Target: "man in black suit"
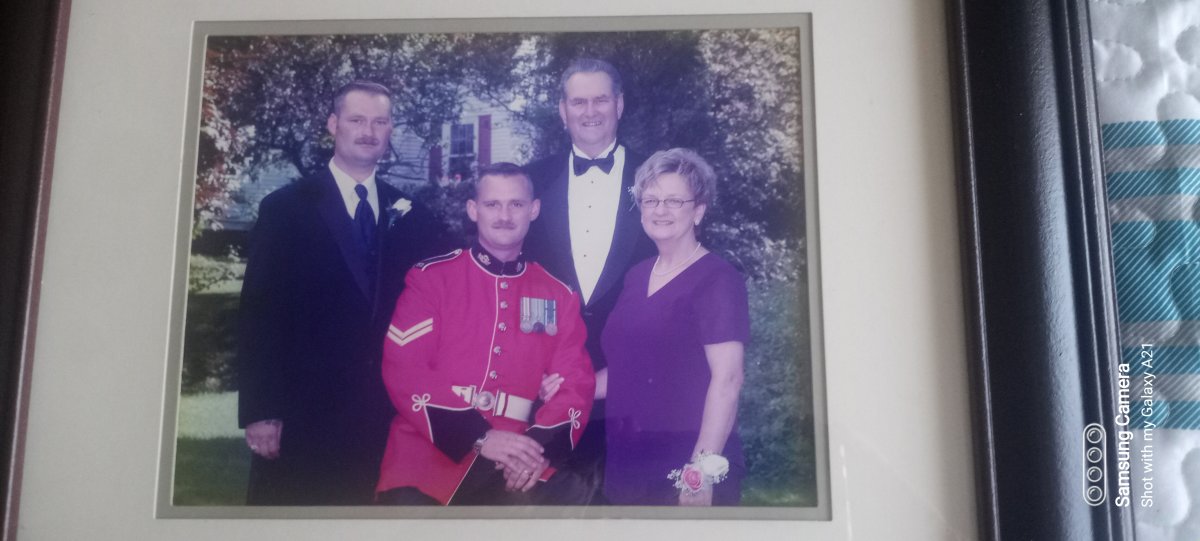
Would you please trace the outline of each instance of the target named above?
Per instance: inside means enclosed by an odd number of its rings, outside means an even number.
[[[571,137],[573,149],[535,162],[527,166],[542,201],[541,218],[533,223],[526,244],[529,256],[582,295],[582,314],[588,333],[586,346],[597,372],[597,388],[606,386],[606,364],[600,345],[600,334],[621,290],[625,273],[635,263],[653,254],[654,248],[642,229],[639,211],[628,194],[636,171],[645,158],[617,143],[617,127],[624,108],[620,73],[607,61],[583,58],[575,60],[561,76],[560,116]],[[595,468],[597,484],[603,467],[603,401],[597,400],[591,422],[575,453],[578,468]]]
[[[326,126],[334,141],[334,155],[326,168],[269,194],[262,202],[253,234],[241,297],[238,347],[239,421],[253,456],[246,502],[253,505],[353,505],[370,503],[393,410],[381,380],[381,351],[387,323],[409,267],[432,253],[442,230],[431,215],[375,176],[377,162],[388,151],[393,126],[388,88],[358,80],[343,87],[334,98]]]

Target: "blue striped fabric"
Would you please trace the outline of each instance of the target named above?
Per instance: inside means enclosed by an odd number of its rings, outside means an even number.
[[[1200,373],[1200,347],[1159,347],[1154,349],[1154,358],[1152,370],[1141,364],[1141,348],[1124,348],[1123,359],[1131,364],[1131,428],[1145,428],[1147,419],[1157,428],[1200,429],[1200,402],[1188,399],[1196,396],[1196,389],[1175,391],[1188,395],[1183,399],[1171,400],[1168,392],[1165,397],[1162,388],[1166,379],[1174,375]],[[1143,373],[1152,372],[1156,377],[1149,393],[1140,388]]]
[[[1120,321],[1129,322],[1200,319],[1200,288],[1196,288],[1198,250],[1200,246],[1200,223],[1176,221],[1153,222],[1120,222],[1112,224],[1114,262],[1119,303]]]
[[[1148,146],[1159,146],[1190,145],[1200,144],[1200,119],[1180,119],[1159,122],[1153,121],[1138,121],[1107,124],[1101,127],[1102,146],[1106,150],[1110,149]]]
[[[1200,402],[1194,401],[1176,401],[1167,403],[1168,408],[1165,414],[1165,418],[1162,425],[1166,428],[1171,428],[1195,430],[1200,428]]]
[[[1139,121],[1108,124],[1102,126],[1101,131],[1102,145],[1105,150],[1111,149],[1158,145],[1166,145],[1166,137],[1158,122],[1147,122]]]
[[[1170,168],[1146,170],[1130,171],[1110,174],[1106,176],[1109,198],[1114,200],[1141,197],[1182,194],[1193,195],[1200,195],[1200,169],[1192,168]]]
[[[1157,402],[1149,416],[1143,415],[1140,409],[1141,403],[1135,404],[1135,409],[1131,411],[1129,429],[1142,429],[1146,426],[1144,422],[1149,419],[1155,429],[1166,429],[1200,430],[1200,402],[1194,401],[1172,401],[1168,402]]]
[[[1131,373],[1139,377],[1144,373],[1148,371],[1156,375],[1193,374],[1200,374],[1200,345],[1188,346],[1165,346],[1157,345],[1153,348],[1154,358],[1152,370],[1148,370],[1140,361],[1141,348],[1135,347],[1128,347],[1122,348],[1123,361],[1130,363]]]
[[[1124,361],[1132,364],[1134,381],[1141,382],[1143,372],[1157,375],[1159,383],[1173,383],[1178,394],[1173,401],[1169,393],[1157,395],[1150,420],[1159,428],[1200,430],[1200,401],[1196,401],[1195,376],[1200,375],[1200,338],[1173,332],[1181,322],[1200,321],[1200,222],[1187,219],[1188,213],[1174,213],[1171,220],[1150,221],[1154,214],[1129,210],[1144,208],[1150,201],[1128,201],[1139,198],[1200,195],[1200,168],[1171,166],[1169,161],[1152,159],[1183,145],[1200,145],[1200,120],[1187,119],[1158,122],[1124,122],[1104,125],[1101,129],[1104,150],[1135,149],[1122,152],[1121,167],[1133,166],[1127,170],[1105,175],[1109,199],[1129,205],[1122,214],[1128,221],[1116,221],[1111,225],[1120,323],[1123,327],[1136,323],[1141,329],[1158,329],[1169,343],[1153,344],[1154,362],[1149,370],[1138,363],[1142,349],[1135,344],[1125,343],[1122,352]],[[1139,410],[1142,404],[1135,390],[1131,428],[1142,428],[1145,420]],[[1147,157],[1144,164],[1135,161]]]

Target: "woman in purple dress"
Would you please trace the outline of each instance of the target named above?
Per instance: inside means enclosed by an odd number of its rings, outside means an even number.
[[[695,234],[715,193],[715,172],[698,154],[682,148],[655,153],[636,173],[633,195],[641,210],[641,224],[658,249],[658,256],[637,264],[626,274],[624,289],[608,319],[601,340],[609,366],[597,374],[597,397],[606,397],[607,453],[604,488],[607,499],[615,505],[737,505],[740,500],[740,481],[746,472],[741,443],[736,431],[736,413],[743,376],[744,347],[750,335],[745,279],[731,264],[704,248]]]

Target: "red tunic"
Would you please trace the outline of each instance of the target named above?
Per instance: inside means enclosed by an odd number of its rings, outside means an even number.
[[[472,444],[490,428],[527,434],[542,444],[552,465],[569,453],[580,438],[592,405],[595,382],[592,366],[584,347],[586,337],[577,295],[538,265],[521,259],[503,264],[478,246],[421,262],[407,273],[405,290],[398,301],[384,345],[383,378],[398,413],[392,423],[376,492],[411,486],[447,505],[475,459]],[[557,394],[531,414],[530,407],[537,396],[543,374],[558,373],[565,378]],[[549,468],[543,480],[554,473]]]

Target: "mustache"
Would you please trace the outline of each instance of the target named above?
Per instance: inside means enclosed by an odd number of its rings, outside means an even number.
[[[365,145],[378,146],[381,142],[379,138],[371,136],[362,136],[354,140],[354,144],[361,145]]]

